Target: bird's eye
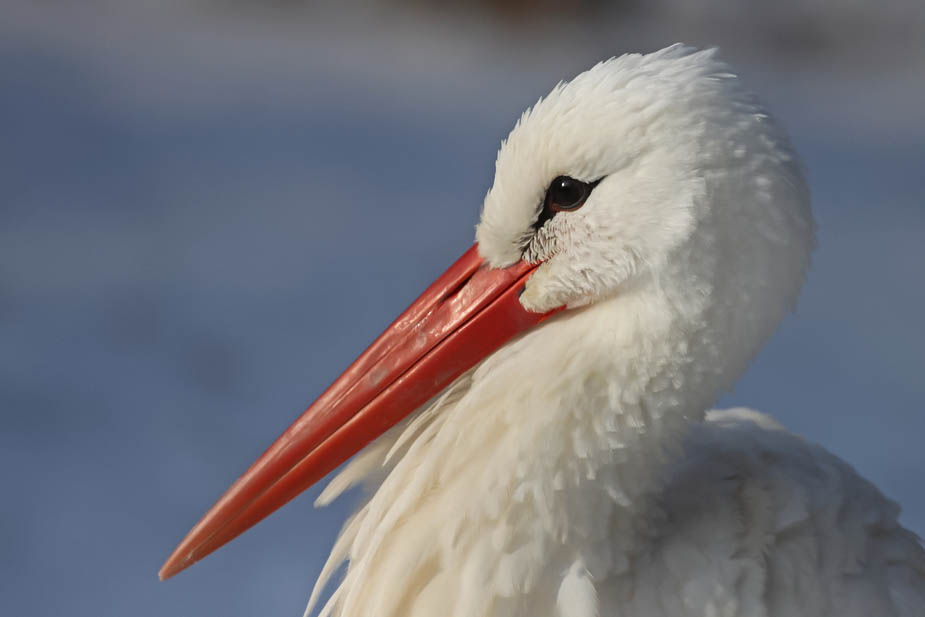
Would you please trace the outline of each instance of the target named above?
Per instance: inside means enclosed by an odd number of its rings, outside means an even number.
[[[586,183],[567,176],[558,176],[552,182],[547,190],[544,203],[544,209],[551,212],[570,211],[580,208],[586,201],[596,183]]]
[[[573,211],[579,209],[584,204],[591,192],[601,179],[589,183],[580,181],[568,176],[558,176],[550,184],[546,193],[542,210],[534,225],[534,229],[539,229],[558,212]]]

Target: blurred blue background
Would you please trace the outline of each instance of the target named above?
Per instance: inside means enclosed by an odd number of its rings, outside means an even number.
[[[845,459],[904,506],[903,522],[924,533],[925,317],[925,18],[919,2],[719,2],[456,2],[450,10],[433,1],[271,2],[258,11],[243,2],[89,2],[5,2],[0,14],[0,606],[8,615],[299,615],[351,500],[314,512],[315,489],[201,564],[162,585],[155,573],[172,548],[221,492],[421,289],[471,243],[480,204],[492,178],[495,151],[521,111],[557,82],[613,54],[657,49],[678,40],[702,46],[717,45],[789,129],[808,169],[821,236],[802,302],[723,405],[743,404],[762,409]]]

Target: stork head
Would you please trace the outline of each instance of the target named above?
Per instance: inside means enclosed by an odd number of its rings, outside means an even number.
[[[428,289],[247,471],[191,531],[161,570],[162,578],[173,575],[231,539],[278,508],[521,332],[532,329],[531,338],[541,337],[545,328],[533,328],[552,314],[563,310],[562,320],[580,317],[588,304],[627,316],[642,339],[680,333],[680,342],[722,378],[706,389],[711,392],[732,380],[796,300],[814,238],[806,187],[785,136],[713,53],[674,46],[649,55],[628,55],[601,63],[567,83],[561,84],[523,115],[498,153],[494,182],[486,198],[474,246]]]
[[[622,291],[677,285],[668,292],[712,293],[710,300],[730,310],[760,314],[772,327],[796,299],[813,244],[813,226],[806,186],[786,136],[715,54],[676,45],[650,55],[628,55],[602,62],[567,83],[561,83],[522,116],[498,152],[494,182],[486,198],[476,235],[480,254],[494,267],[505,267],[522,260],[541,264],[528,281],[521,301],[528,310],[543,311],[560,306],[576,307],[620,295]]]
[[[724,63],[715,57],[715,50],[699,51],[677,45],[649,55],[627,55],[600,63],[567,83],[561,83],[522,116],[498,152],[494,182],[486,198],[476,235],[480,253],[493,267],[505,267],[523,260],[539,264],[519,300],[528,311],[606,303],[636,324],[635,341],[670,336],[652,322],[672,322],[674,337],[693,347],[694,363],[714,367],[717,377],[704,396],[710,400],[736,379],[798,297],[815,239],[807,187],[787,137]]]

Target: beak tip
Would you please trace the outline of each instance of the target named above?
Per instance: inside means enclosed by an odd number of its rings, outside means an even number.
[[[160,581],[165,581],[175,575],[179,571],[175,564],[171,564],[168,560],[161,568],[158,573],[158,577]]]
[[[191,554],[181,558],[180,550],[177,550],[167,559],[158,572],[158,577],[160,581],[165,581],[192,565],[196,561]]]

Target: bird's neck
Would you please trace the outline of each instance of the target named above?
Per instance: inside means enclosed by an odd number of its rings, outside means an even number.
[[[683,299],[684,314],[678,314],[679,299],[629,293],[567,314],[503,350],[480,367],[467,394],[469,411],[459,410],[459,439],[475,444],[492,442],[490,458],[495,475],[516,498],[533,490],[538,507],[559,507],[560,513],[550,512],[550,523],[581,520],[574,510],[586,511],[591,503],[596,513],[631,534],[634,515],[647,509],[647,498],[659,490],[665,465],[680,454],[686,431],[691,422],[699,422],[720,391],[736,376],[718,356],[718,349],[707,343],[705,305],[699,309],[697,299]]]
[[[576,568],[593,578],[615,573],[626,567],[652,517],[643,515],[660,484],[664,465],[680,452],[686,425],[699,419],[719,389],[711,371],[698,366],[692,350],[698,346],[697,320],[680,318],[670,299],[655,302],[627,291],[620,299],[566,312],[501,349],[446,391],[431,407],[375,444],[346,470],[323,500],[364,476],[377,478],[378,488],[346,528],[328,564],[350,559],[350,567],[339,592],[342,614],[424,614],[445,602],[502,601],[528,589],[547,590],[530,596],[537,601],[555,604],[563,573]],[[422,589],[395,590],[374,572],[409,571],[409,580],[429,581]],[[486,614],[488,606],[474,606],[460,614]],[[479,592],[465,593],[465,584]]]

